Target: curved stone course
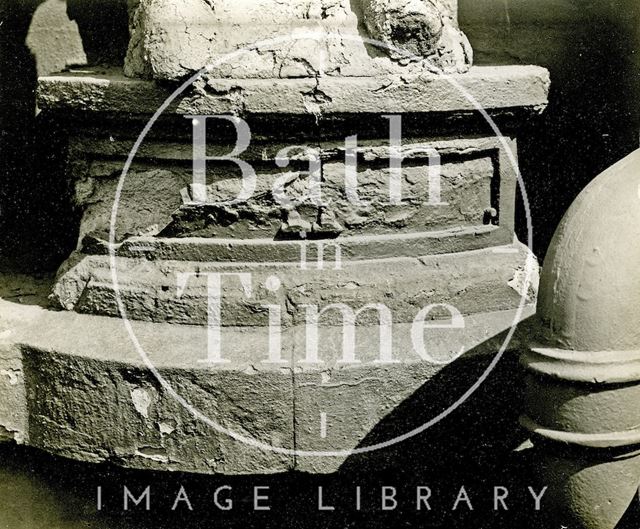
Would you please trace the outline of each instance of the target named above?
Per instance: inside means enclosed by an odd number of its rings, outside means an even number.
[[[11,333],[5,333],[0,346],[0,373],[11,372],[13,377],[0,377],[0,422],[4,437],[67,457],[90,462],[107,462],[134,468],[229,474],[275,473],[294,470],[324,473],[337,470],[349,453],[333,457],[292,456],[249,446],[213,429],[182,406],[161,386],[141,359],[120,319],[59,311],[1,301],[0,314]],[[400,324],[395,328],[393,350],[398,364],[377,365],[377,327],[358,326],[357,353],[361,365],[341,365],[341,327],[323,327],[319,365],[304,365],[305,328],[297,326],[283,331],[283,364],[268,364],[268,338],[265,327],[225,328],[222,335],[226,364],[203,364],[207,345],[206,326],[172,325],[133,321],[131,325],[150,360],[175,391],[206,416],[232,431],[276,448],[302,451],[351,450],[366,446],[366,437],[379,421],[445,367],[421,359],[412,349],[409,324]],[[487,362],[499,347],[505,320],[515,317],[515,310],[466,316],[467,328],[457,345],[480,344],[464,358],[465,365]],[[331,422],[326,439],[320,436],[319,412],[327,413]],[[463,380],[442,401],[452,401],[465,391],[469,381]],[[442,348],[451,337],[435,334],[428,344],[435,350]],[[519,341],[514,340],[511,347],[517,349]]]

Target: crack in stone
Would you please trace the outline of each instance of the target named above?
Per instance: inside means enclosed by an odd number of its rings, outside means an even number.
[[[327,383],[322,382],[318,383],[314,382],[305,383],[301,383],[298,387],[309,387],[328,388],[349,387],[353,387],[358,386],[366,382],[375,382],[384,383],[385,381],[378,377],[366,377],[356,381],[345,382]]]

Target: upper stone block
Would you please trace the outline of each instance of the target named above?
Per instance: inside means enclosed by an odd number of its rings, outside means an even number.
[[[211,76],[222,78],[280,78],[313,77],[324,75],[361,77],[377,74],[428,71],[436,73],[460,73],[468,71],[472,61],[472,49],[466,37],[457,26],[457,0],[292,0],[285,2],[278,0],[130,0],[130,41],[124,70],[127,76],[167,80],[177,80],[194,73],[236,50],[247,50],[211,68]]]

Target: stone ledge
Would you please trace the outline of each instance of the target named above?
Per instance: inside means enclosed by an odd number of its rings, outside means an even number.
[[[339,245],[341,258],[353,261],[395,258],[399,256],[416,258],[431,255],[449,254],[510,245],[513,241],[513,234],[507,230],[493,225],[484,225],[466,228],[454,228],[437,231],[401,234],[396,236],[386,234],[343,237],[332,239],[276,241],[267,238],[253,239],[234,239],[186,237],[182,238],[132,237],[115,246],[115,256],[127,258],[144,258],[159,260],[214,262],[297,263],[301,258],[301,249],[305,247],[305,255],[317,259],[319,248],[335,249],[334,244]],[[83,243],[83,252],[92,255],[109,255],[109,242],[88,236]]]
[[[490,113],[518,109],[529,109],[535,112],[541,112],[547,105],[550,80],[546,69],[535,66],[499,66],[495,67],[473,67],[469,73],[446,76],[428,74],[416,76],[392,75],[381,77],[334,77],[279,79],[211,79],[201,88],[177,99],[170,107],[170,112],[179,115],[250,114],[329,115],[369,113],[406,113],[473,112],[477,108],[456,88],[456,84],[473,96],[479,105]],[[174,90],[153,82],[126,78],[117,70],[98,70],[57,74],[39,78],[38,105],[41,110],[141,114],[153,114]]]
[[[518,306],[522,294],[526,295],[528,304],[535,302],[536,286],[533,280],[527,292],[521,292],[520,277],[532,256],[525,246],[517,244],[448,254],[353,261],[346,259],[335,269],[329,260],[320,277],[313,264],[301,269],[299,261],[275,263],[236,262],[151,260],[121,257],[117,259],[118,290],[129,317],[136,320],[198,325],[206,325],[208,318],[207,300],[208,292],[206,273],[251,274],[251,296],[241,288],[237,279],[225,281],[222,287],[223,326],[262,326],[268,323],[267,305],[280,305],[283,327],[305,322],[307,305],[323,307],[333,303],[347,304],[355,310],[371,303],[376,304],[382,300],[392,313],[394,323],[410,323],[422,308],[434,303],[453,305],[463,315],[512,309]],[[52,296],[57,306],[83,313],[119,316],[110,257],[78,254],[68,262],[69,267],[59,274]],[[338,312],[323,316],[323,324],[339,325],[341,321]],[[180,274],[196,274],[201,275],[182,285],[178,296],[178,278]],[[265,288],[269,277],[277,277],[280,285],[276,293]],[[362,315],[359,322],[376,322],[379,318],[374,311]]]
[[[12,408],[0,407],[0,430],[12,432],[13,439],[69,458],[92,462],[110,462],[127,467],[215,474],[246,474],[275,473],[290,470],[329,472],[337,470],[347,457],[300,457],[253,448],[212,429],[183,408],[157,381],[139,357],[120,319],[53,311],[0,300],[0,314],[9,332],[3,334],[0,350],[0,366],[10,362],[19,375],[12,384],[12,379],[0,379],[0,392]],[[446,367],[419,359],[411,350],[408,326],[398,330],[394,349],[402,363],[390,365],[375,364],[370,357],[376,338],[368,326],[358,328],[358,354],[362,356],[362,365],[340,365],[337,350],[340,338],[335,327],[322,345],[323,365],[307,367],[297,362],[274,365],[262,363],[260,352],[266,353],[267,336],[264,328],[229,329],[223,339],[230,347],[224,351],[231,363],[212,366],[200,363],[206,344],[205,327],[132,322],[137,337],[148,351],[150,359],[178,393],[228,429],[282,448],[305,450],[349,450],[360,446],[380,420]],[[470,384],[466,374],[485,364],[498,349],[502,332],[513,322],[514,310],[470,316],[466,342],[472,349],[452,366],[460,381],[451,391],[462,394]],[[329,415],[331,427],[325,440],[318,435],[318,409]],[[292,360],[293,351],[302,350],[303,329],[284,331],[295,334],[295,342],[283,356]],[[343,403],[357,401],[367,405],[345,407]],[[519,348],[517,339],[510,344],[509,351]],[[523,316],[532,314],[529,306]]]

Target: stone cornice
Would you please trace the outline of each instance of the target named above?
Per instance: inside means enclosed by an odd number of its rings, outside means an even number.
[[[550,74],[543,68],[532,66],[498,66],[494,67],[473,67],[469,73],[444,76],[428,74],[418,76],[350,77],[334,77],[283,79],[210,79],[198,88],[178,97],[169,107],[170,112],[180,115],[208,115],[229,113],[243,115],[277,114],[290,115],[331,115],[369,113],[373,108],[378,112],[408,113],[473,112],[477,108],[460,89],[472,96],[480,107],[491,113],[516,109],[530,109],[535,112],[541,112],[547,106]],[[175,88],[149,81],[126,78],[119,69],[65,73],[39,78],[38,105],[41,110],[51,111],[94,112],[138,114],[153,114],[171,94]]]

